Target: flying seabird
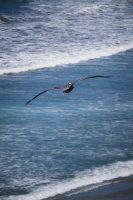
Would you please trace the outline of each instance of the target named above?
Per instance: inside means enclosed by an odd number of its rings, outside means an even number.
[[[99,78],[108,78],[111,76],[94,75],[96,76],[89,76],[83,77],[74,81],[73,83],[69,82],[69,83],[63,86],[58,86],[60,87],[56,86],[58,87],[53,87],[43,91],[34,96],[33,98],[26,102],[26,106],[27,105],[32,101],[41,95],[49,91],[54,90],[61,90],[61,92],[66,93],[70,93],[74,88],[75,84],[77,84],[84,80],[88,79]]]

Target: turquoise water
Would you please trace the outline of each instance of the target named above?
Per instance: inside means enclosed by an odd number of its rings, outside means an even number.
[[[1,19],[1,40],[0,95],[0,190],[1,199],[40,200],[55,197],[56,195],[77,190],[87,186],[91,187],[95,184],[102,185],[106,181],[111,181],[118,178],[133,175],[133,138],[132,134],[133,130],[133,67],[132,69],[133,58],[131,26],[132,14],[131,16],[132,2],[124,2],[120,5],[113,1],[111,6],[105,1],[100,2],[96,1],[88,3],[87,1],[79,2],[75,5],[73,1],[69,2],[63,1],[60,4],[55,1],[38,1],[28,1],[16,3],[14,0],[14,3],[1,3],[1,15],[5,20]],[[70,94],[64,94],[56,90],[50,91],[36,99],[27,106],[24,104],[32,97],[45,89],[66,84],[86,75],[109,75],[110,79],[104,79],[100,78],[82,81]],[[114,24],[108,26],[111,19],[116,20]],[[75,22],[82,25],[78,27]]]

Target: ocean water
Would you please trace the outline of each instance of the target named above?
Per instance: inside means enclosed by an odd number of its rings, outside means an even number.
[[[100,1],[74,0],[64,0],[60,1],[54,0],[38,0],[28,1],[20,0],[4,1],[0,0],[0,7],[0,123],[0,200],[34,200],[67,198],[71,200],[71,195],[80,193],[86,190],[90,190],[123,178],[132,177],[133,173],[133,33],[133,0],[104,0]],[[69,82],[72,82],[87,75],[108,75],[111,77],[107,79],[100,78],[82,81],[70,94],[64,94],[59,91],[51,91],[41,96],[25,107],[25,103],[36,94],[48,88],[63,85]]]

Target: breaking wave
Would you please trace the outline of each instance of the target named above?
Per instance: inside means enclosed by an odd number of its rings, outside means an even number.
[[[43,68],[47,68],[65,65],[74,64],[75,64],[92,59],[94,59],[109,56],[128,50],[133,48],[133,43],[130,43],[130,44],[114,46],[110,47],[105,47],[101,49],[96,49],[98,50],[92,49],[90,50],[86,49],[79,51],[74,51],[67,53],[49,53],[45,54],[41,53],[42,54],[24,53],[19,53],[18,55],[14,55],[14,59],[11,57],[6,58],[7,61],[8,59],[8,63],[1,67],[0,71],[0,75],[10,73],[15,73],[24,72],[30,70],[34,70]]]
[[[26,195],[12,196],[11,196],[5,199],[12,200],[39,200],[44,199],[68,192],[72,191],[70,190],[75,190],[86,186],[90,186],[96,184],[101,184],[105,182],[106,181],[110,181],[117,178],[127,177],[131,175],[133,175],[133,160],[129,160],[131,161],[120,161],[109,165],[96,168],[87,170],[79,174],[75,175],[75,176],[73,179],[65,180],[61,182],[52,183],[45,186],[41,186],[36,189],[32,192]]]

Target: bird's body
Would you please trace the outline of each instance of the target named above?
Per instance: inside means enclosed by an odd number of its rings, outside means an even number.
[[[74,89],[74,85],[71,83],[69,83],[65,86],[64,87],[62,90],[63,93],[68,93],[70,92]]]
[[[109,78],[109,76],[106,76],[96,75],[94,76],[89,76],[83,77],[79,79],[78,79],[72,83],[69,83],[63,86],[55,87],[50,88],[41,92],[28,101],[26,102],[26,106],[28,104],[35,99],[41,95],[49,91],[54,90],[61,90],[61,92],[65,93],[69,93],[74,89],[74,85],[77,84],[78,84],[82,81],[87,79],[98,78]]]

